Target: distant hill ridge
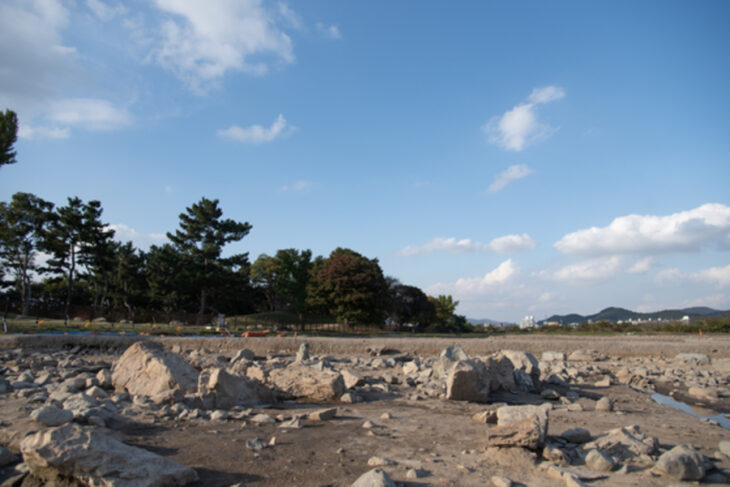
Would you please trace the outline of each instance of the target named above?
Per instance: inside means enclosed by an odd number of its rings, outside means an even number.
[[[708,307],[693,307],[681,309],[665,310],[648,313],[641,313],[618,307],[609,307],[595,314],[583,316],[575,313],[564,315],[554,315],[542,321],[554,322],[556,321],[563,324],[588,322],[590,320],[594,322],[603,321],[608,321],[613,322],[631,320],[680,320],[683,316],[688,316],[692,319],[719,316],[730,314],[730,310],[725,311],[713,309]]]

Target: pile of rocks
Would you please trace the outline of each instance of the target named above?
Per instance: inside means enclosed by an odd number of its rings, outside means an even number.
[[[314,356],[305,342],[295,355],[258,356],[248,349],[228,355],[199,350],[168,349],[156,341],[139,341],[128,347],[122,355],[87,353],[79,348],[45,353],[11,350],[0,353],[0,393],[23,399],[35,427],[11,446],[20,456],[0,447],[0,468],[9,465],[14,469],[4,485],[18,485],[28,476],[45,483],[75,482],[80,485],[183,485],[198,480],[196,471],[144,449],[123,443],[114,434],[115,427],[131,417],[176,421],[240,421],[255,424],[275,424],[282,429],[301,429],[305,421],[327,421],[338,413],[332,403],[355,403],[397,396],[416,401],[427,399],[489,403],[496,397],[526,397],[535,404],[495,404],[472,418],[481,424],[484,448],[488,456],[505,449],[526,450],[540,462],[547,476],[573,486],[618,472],[643,471],[679,480],[724,479],[711,460],[686,444],[665,448],[634,424],[595,433],[581,427],[549,435],[550,414],[557,408],[581,412],[580,395],[572,386],[589,384],[596,390],[623,383],[639,390],[650,390],[661,381],[689,390],[689,394],[710,401],[728,396],[728,370],[715,368],[707,356],[681,354],[671,361],[656,358],[620,360],[583,349],[572,353],[544,352],[539,360],[529,353],[507,350],[486,356],[469,357],[459,345],[447,347],[436,357],[418,357],[393,351],[353,357]],[[253,411],[282,401],[299,399],[330,406],[304,414],[274,416]],[[395,485],[387,472],[390,462],[378,458],[368,465],[373,468],[352,484],[359,487]],[[614,407],[610,398],[593,393],[595,412],[611,412]],[[256,451],[274,446],[277,440],[248,440],[247,448]],[[414,467],[408,477],[417,478],[426,472]],[[494,485],[510,485],[504,476],[493,479]]]

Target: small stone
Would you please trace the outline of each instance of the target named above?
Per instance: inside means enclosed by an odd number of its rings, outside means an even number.
[[[564,431],[560,436],[570,442],[580,444],[588,442],[591,440],[591,435],[590,431],[584,428],[575,428]]]
[[[514,484],[512,480],[508,478],[503,476],[498,476],[496,475],[491,477],[491,481],[494,487],[512,487]]]
[[[366,429],[370,429],[380,427],[369,420],[367,420],[363,423],[362,428]]]
[[[385,420],[389,420],[393,419],[393,417],[391,413],[389,412],[384,412],[380,417],[380,419]]]
[[[384,470],[376,468],[367,472],[361,476],[353,483],[351,487],[396,487],[396,485]]]
[[[253,438],[251,439],[247,439],[246,441],[246,445],[250,450],[257,451],[263,450],[267,446],[258,438]]]
[[[600,387],[604,388],[606,387],[610,387],[612,383],[610,378],[611,377],[607,376],[602,379],[594,383],[595,387]]]
[[[340,397],[340,401],[344,403],[359,403],[363,401],[362,397],[356,394],[350,393],[345,393]]]
[[[9,450],[0,445],[0,468],[12,463],[16,460],[16,456]]]
[[[482,412],[474,414],[472,417],[472,420],[478,423],[483,424],[496,424],[498,420],[496,410],[487,410]]]
[[[261,424],[267,424],[274,423],[277,421],[276,420],[268,415],[263,413],[259,413],[254,416],[250,419],[252,423]]]
[[[730,440],[723,440],[718,443],[718,447],[719,451],[725,455],[730,457]]]
[[[272,436],[269,441],[268,444],[268,446],[272,447],[276,445],[277,440],[275,436]]]
[[[415,479],[427,477],[432,475],[430,471],[420,468],[412,468],[407,470],[406,474],[406,478],[411,479]]]
[[[73,414],[71,411],[58,408],[51,406],[45,406],[31,412],[31,418],[36,421],[46,426],[60,426],[73,420]]]
[[[609,472],[615,468],[615,463],[610,457],[600,450],[596,449],[592,449],[587,454],[585,460],[587,466],[592,470],[599,472]]]
[[[560,395],[556,390],[549,388],[545,388],[540,394],[542,398],[549,400],[556,400],[560,399]]]
[[[221,410],[214,410],[210,415],[210,419],[213,421],[223,421],[227,419],[229,414],[225,411]]]
[[[543,458],[559,465],[567,465],[568,463],[567,459],[564,452],[559,448],[555,446],[551,445],[546,445],[543,449],[542,454]]]
[[[595,411],[602,412],[609,412],[613,410],[613,404],[610,398],[604,396],[596,402],[595,407]]]
[[[325,409],[321,409],[308,414],[307,416],[309,420],[321,421],[333,419],[337,413],[337,408],[327,408]]]
[[[303,426],[301,420],[298,418],[292,418],[291,420],[287,421],[284,422],[279,425],[279,428],[288,429],[301,429]]]
[[[584,410],[583,406],[579,403],[576,402],[569,405],[568,404],[567,410],[573,412],[581,412]]]
[[[378,456],[372,456],[368,461],[368,466],[375,467],[379,467],[386,466],[395,465],[398,463],[388,458]]]

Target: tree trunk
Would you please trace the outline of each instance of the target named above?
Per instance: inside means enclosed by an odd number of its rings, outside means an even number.
[[[70,258],[71,258],[69,270],[68,279],[67,293],[65,305],[65,325],[68,326],[69,320],[69,315],[72,296],[74,275],[76,260],[76,258],[74,245],[73,242],[70,246]]]
[[[206,303],[206,293],[204,289],[201,292],[200,307],[198,315],[196,321],[196,325],[199,326],[202,324],[202,320],[205,309]]]

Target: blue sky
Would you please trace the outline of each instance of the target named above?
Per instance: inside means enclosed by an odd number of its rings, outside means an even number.
[[[730,309],[730,121],[729,4],[725,2],[380,2],[299,2],[162,0],[115,2],[111,0],[0,0],[0,107],[16,110],[21,122],[17,164],[0,169],[0,198],[7,201],[15,191],[28,191],[61,205],[67,196],[102,200],[105,220],[116,229],[118,238],[146,248],[177,227],[179,213],[203,196],[220,199],[225,216],[253,224],[251,234],[227,250],[256,256],[292,246],[325,255],[340,245],[379,259],[385,273],[434,294],[453,294],[461,303],[457,311],[468,316],[516,321],[528,313],[542,319],[554,313],[591,313],[612,305],[644,311],[700,305]]]

